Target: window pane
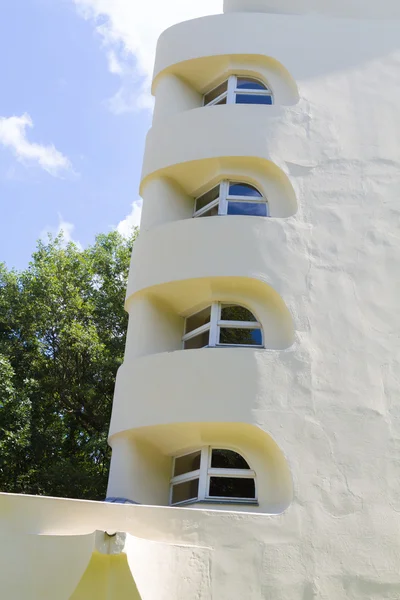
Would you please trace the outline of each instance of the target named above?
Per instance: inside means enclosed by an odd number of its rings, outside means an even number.
[[[231,450],[217,449],[212,450],[211,468],[236,469],[250,469],[250,467],[245,459],[239,454]]]
[[[272,105],[272,97],[267,95],[245,94],[236,94],[236,104],[259,104]]]
[[[254,479],[226,477],[211,477],[210,482],[209,497],[225,497],[232,498],[255,499],[255,483]]]
[[[196,212],[209,204],[213,201],[217,199],[218,199],[220,191],[220,187],[219,185],[214,188],[203,195],[196,199]]]
[[[261,198],[262,194],[253,186],[248,184],[242,183],[230,183],[229,188],[229,196],[242,196],[257,197]]]
[[[262,334],[260,329],[250,330],[246,329],[224,328],[220,328],[220,339],[218,343],[228,345],[253,345],[262,346]]]
[[[185,332],[186,334],[210,322],[211,314],[211,305],[203,310],[186,319],[186,327]]]
[[[199,479],[195,479],[190,481],[180,483],[172,486],[172,504],[174,504],[188,500],[198,499]]]
[[[209,217],[218,216],[219,212],[219,202],[218,204],[213,206],[208,210],[198,215],[195,215],[196,218]]]
[[[243,89],[266,90],[267,88],[264,84],[257,80],[252,78],[244,78],[241,77],[237,79],[237,89]]]
[[[174,468],[174,477],[200,469],[201,450],[184,456],[179,457],[175,459]]]
[[[198,349],[206,347],[209,345],[209,331],[207,331],[203,333],[188,340],[184,342],[184,349]]]
[[[253,313],[247,309],[239,305],[234,305],[222,304],[221,311],[221,320],[234,321],[249,321],[256,322],[257,320]]]
[[[230,215],[258,216],[263,217],[268,217],[267,208],[267,204],[263,202],[258,203],[242,202],[234,202],[230,201],[228,204],[228,209],[227,214]]]
[[[204,96],[204,104],[206,105],[208,104],[217,98],[222,94],[227,91],[228,83],[229,82],[225,81],[217,87],[216,88],[212,90]]]
[[[223,105],[227,104],[227,96],[224,96],[223,98],[214,104],[214,106]]]

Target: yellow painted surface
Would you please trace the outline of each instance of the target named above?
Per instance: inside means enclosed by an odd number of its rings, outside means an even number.
[[[70,598],[70,600],[141,600],[136,585],[129,567],[126,554],[120,554],[115,556],[105,555],[95,552],[92,556],[89,564],[84,574],[75,591]]]

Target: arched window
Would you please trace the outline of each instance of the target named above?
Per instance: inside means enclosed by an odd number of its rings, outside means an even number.
[[[199,197],[195,199],[194,217],[204,217],[222,215],[239,215],[267,217],[269,213],[267,200],[263,196],[254,186],[243,182],[223,181],[218,185]]]
[[[260,104],[273,105],[273,93],[266,85],[257,79],[250,77],[232,75],[225,81],[204,95],[204,106],[209,106],[227,104]]]
[[[237,304],[220,303],[216,302],[204,309],[185,319],[185,330],[183,338],[183,345],[184,349],[196,349],[210,347],[237,346],[254,347],[263,347],[263,338],[261,325],[251,311]]]
[[[257,501],[255,474],[245,459],[239,454],[233,450],[205,447],[187,454],[174,457],[172,475],[170,486],[170,505],[177,505],[189,502],[204,501],[242,502],[253,502]]]

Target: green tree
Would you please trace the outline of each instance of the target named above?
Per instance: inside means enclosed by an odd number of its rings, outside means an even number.
[[[0,405],[0,487],[1,491],[93,499],[103,499],[106,491],[110,453],[107,440],[116,372],[123,359],[127,318],[123,307],[132,246],[137,234],[136,230],[128,241],[116,232],[98,236],[92,246],[83,251],[72,243],[66,244],[62,234],[45,242],[39,242],[28,268],[21,272],[8,271],[4,265],[0,265]]]

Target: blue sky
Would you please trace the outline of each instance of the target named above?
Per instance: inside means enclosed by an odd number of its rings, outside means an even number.
[[[174,22],[222,11],[222,0],[49,0],[4,0],[0,23],[0,47],[2,82],[0,98],[0,198],[1,208],[0,261],[5,261],[9,267],[24,268],[27,264],[38,240],[47,230],[56,233],[62,226],[67,237],[84,246],[92,242],[96,234],[117,228],[123,233],[140,220],[139,180],[146,132],[151,124],[151,101],[149,86],[156,40],[161,31]]]

